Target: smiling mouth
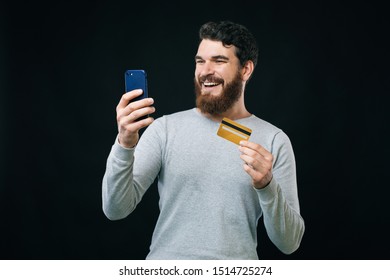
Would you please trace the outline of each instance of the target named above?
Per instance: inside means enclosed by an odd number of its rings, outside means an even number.
[[[211,94],[214,90],[214,89],[223,84],[220,82],[212,81],[203,81],[205,82],[201,82],[202,88],[201,92],[203,96],[204,95],[208,95]]]
[[[221,83],[211,82],[203,82],[203,86],[208,87],[213,87],[218,85]]]
[[[210,94],[216,87],[221,86],[224,84],[224,80],[218,77],[216,77],[212,75],[207,75],[199,77],[199,83],[201,86],[202,90],[202,94]]]

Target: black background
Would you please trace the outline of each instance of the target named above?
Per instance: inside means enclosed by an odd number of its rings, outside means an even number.
[[[146,69],[149,79],[149,93],[155,99],[156,117],[194,107],[193,78],[199,26],[206,21],[228,19],[245,25],[256,35],[260,49],[259,64],[247,88],[246,97],[247,106],[252,113],[280,127],[290,136],[296,155],[301,212],[306,224],[306,231],[300,249],[287,257],[273,246],[259,224],[259,254],[261,259],[387,259],[389,250],[389,130],[388,126],[389,64],[389,19],[387,6],[370,1],[338,2],[320,1],[251,1],[242,1],[155,3],[132,1],[51,2],[21,1],[2,2],[0,8],[0,123],[1,127],[0,196],[0,259],[143,259],[147,254],[151,236],[158,213],[158,196],[155,183],[150,189],[134,213],[124,220],[113,222],[106,219],[101,209],[101,183],[107,157],[116,134],[115,108],[124,90],[123,74],[126,69]]]

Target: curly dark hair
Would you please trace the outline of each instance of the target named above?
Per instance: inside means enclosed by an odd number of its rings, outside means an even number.
[[[255,37],[253,35],[245,26],[229,21],[223,21],[219,22],[208,22],[202,25],[199,31],[199,42],[205,39],[216,41],[221,41],[224,46],[234,45],[237,49],[236,54],[240,62],[241,66],[244,66],[247,61],[250,60],[254,63],[254,66],[256,66],[258,57],[258,48]]]

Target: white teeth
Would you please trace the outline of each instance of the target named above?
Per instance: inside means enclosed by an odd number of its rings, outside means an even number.
[[[207,86],[215,86],[219,84],[217,83],[205,82],[204,85]]]

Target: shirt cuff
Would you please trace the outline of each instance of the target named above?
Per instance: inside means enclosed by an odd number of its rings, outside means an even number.
[[[114,157],[120,159],[118,160],[126,161],[131,160],[132,156],[133,157],[135,149],[135,147],[131,148],[127,148],[122,146],[119,142],[118,136],[117,136],[114,144],[112,147],[112,153]]]
[[[260,202],[265,204],[269,203],[275,199],[278,195],[278,189],[279,187],[275,179],[273,177],[269,184],[265,187],[261,189],[258,189],[254,188],[258,195]]]

